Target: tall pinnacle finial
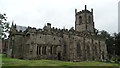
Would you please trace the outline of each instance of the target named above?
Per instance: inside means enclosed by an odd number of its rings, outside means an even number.
[[[77,9],[75,9],[75,13],[77,13]]]
[[[87,10],[87,5],[85,5],[85,10]]]
[[[93,13],[93,8],[91,8],[91,12]]]
[[[16,29],[16,25],[15,23],[15,27]]]
[[[14,21],[12,21],[12,27],[14,25]]]

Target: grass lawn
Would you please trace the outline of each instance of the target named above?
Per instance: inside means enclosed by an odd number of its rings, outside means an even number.
[[[2,65],[2,54],[0,54],[0,68]]]
[[[0,53],[0,58],[2,55],[2,66],[120,66],[120,64],[110,63],[101,62],[95,61],[89,61],[75,62],[67,62],[69,61],[65,62],[67,61],[52,60],[24,60],[13,58],[7,58],[5,55],[1,54]]]

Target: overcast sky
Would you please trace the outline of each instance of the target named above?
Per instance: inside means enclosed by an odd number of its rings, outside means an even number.
[[[15,24],[16,23],[18,25],[25,26],[29,26],[39,28],[43,28],[43,26],[47,23],[51,23],[52,27],[55,27],[60,28],[62,29],[65,25],[65,28],[69,29],[70,27],[74,27],[75,21],[75,8],[79,11],[84,9],[84,5],[87,5],[87,9],[90,10],[93,8],[95,27],[96,28],[100,30],[105,30],[109,32],[110,33],[118,32],[118,1],[120,0],[0,0],[0,13],[6,13],[8,18],[8,20],[10,23],[13,19]]]

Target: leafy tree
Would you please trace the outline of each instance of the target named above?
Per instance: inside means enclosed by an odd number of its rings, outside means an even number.
[[[98,35],[102,38],[104,38],[106,40],[106,44],[107,48],[108,56],[110,59],[114,54],[114,50],[115,50],[113,45],[114,43],[114,36],[111,36],[107,31],[103,30],[102,31],[98,31]]]
[[[110,36],[110,35],[107,31],[103,30],[101,31],[100,32],[101,37],[106,38],[104,39],[108,39]]]
[[[115,47],[113,46],[114,44],[114,37],[111,36],[107,38],[106,41],[107,51],[110,58],[114,56],[114,52],[115,48],[114,50]]]
[[[1,14],[0,12],[0,39],[6,39],[7,37],[6,33],[8,33],[10,28],[9,26],[9,22],[8,24],[6,14]]]
[[[120,56],[120,33],[116,34],[115,35],[115,51],[116,55]]]
[[[107,37],[106,43],[107,47],[107,52],[108,50],[109,57],[115,57],[113,58],[118,57],[119,57],[118,61],[119,60],[120,61],[120,33],[116,34],[118,33],[114,33],[114,36],[110,36],[106,34],[108,33],[103,33],[104,37]],[[105,34],[107,35],[104,35]]]

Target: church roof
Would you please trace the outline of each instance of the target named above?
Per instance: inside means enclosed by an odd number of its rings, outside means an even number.
[[[27,28],[28,27],[16,25],[16,29],[17,31],[21,31],[24,32]]]

